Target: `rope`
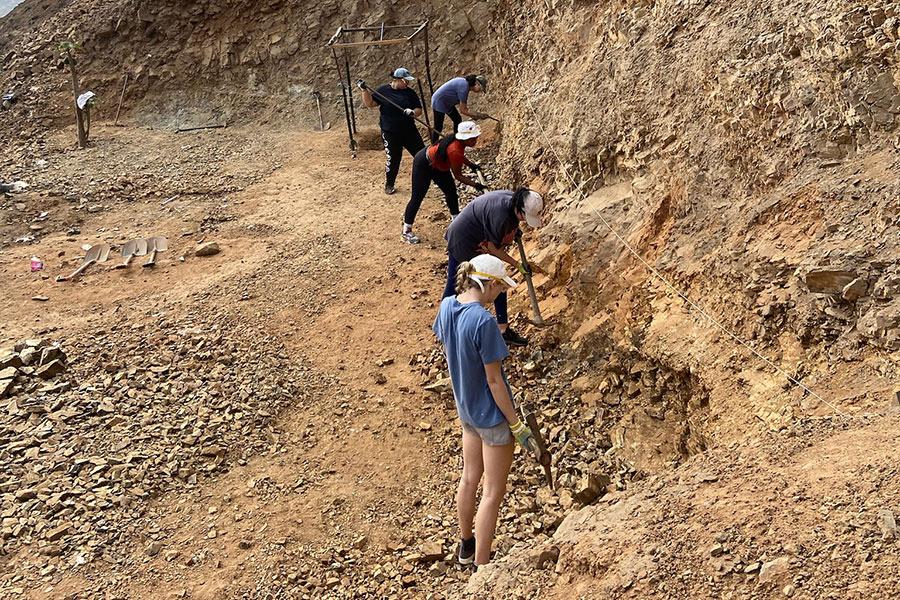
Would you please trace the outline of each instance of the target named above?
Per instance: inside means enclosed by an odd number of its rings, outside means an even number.
[[[671,283],[654,267],[645,260],[610,224],[595,207],[589,206],[601,222],[628,251],[663,284],[729,337],[740,345],[747,349],[755,356],[773,369],[787,378],[787,380],[834,410],[840,416],[847,417],[848,415],[777,365],[727,328]],[[581,188],[566,167],[547,136],[542,130],[538,135],[543,137],[547,145],[559,164],[561,170],[575,188],[581,199],[586,199],[587,195]],[[534,123],[540,122],[530,95],[524,95],[531,111]]]

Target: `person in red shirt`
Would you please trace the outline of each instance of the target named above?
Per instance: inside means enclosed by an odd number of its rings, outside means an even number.
[[[444,194],[447,205],[452,217],[459,215],[459,199],[454,178],[459,181],[474,188],[480,192],[485,189],[484,185],[462,174],[462,167],[466,165],[477,171],[480,167],[465,157],[465,148],[475,146],[480,135],[480,128],[475,122],[467,121],[460,124],[457,132],[444,138],[440,143],[421,150],[416,155],[413,162],[411,197],[405,209],[402,238],[406,243],[417,244],[420,240],[412,231],[414,220],[432,181],[439,187]]]

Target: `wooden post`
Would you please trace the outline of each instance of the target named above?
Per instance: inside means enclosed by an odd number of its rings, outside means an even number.
[[[80,87],[78,77],[76,64],[70,47],[67,47],[65,51],[68,64],[70,68],[73,92],[73,98],[75,109],[76,122],[79,148],[86,148],[88,139],[85,127],[84,117],[82,109],[78,105],[78,98],[80,95]]]

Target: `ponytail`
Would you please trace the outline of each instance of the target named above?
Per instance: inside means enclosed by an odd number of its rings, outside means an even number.
[[[475,267],[471,262],[465,261],[458,266],[456,273],[456,290],[457,294],[462,294],[476,284],[483,293],[484,291],[484,287],[479,279],[470,277],[475,271]]]
[[[524,202],[531,190],[526,187],[519,187],[514,193],[512,197],[512,207],[513,213],[520,212],[524,213]]]
[[[436,151],[436,157],[439,161],[444,162],[448,162],[448,148],[450,144],[456,141],[455,134],[456,133],[452,133],[445,137],[439,142],[438,147]]]

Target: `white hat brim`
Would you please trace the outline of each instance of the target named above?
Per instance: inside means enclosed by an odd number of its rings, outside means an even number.
[[[531,215],[526,213],[525,216],[526,223],[533,228],[542,227],[542,219],[540,215]]]
[[[513,289],[517,287],[517,282],[510,277],[506,275],[503,279],[504,282],[508,285],[510,289]]]

